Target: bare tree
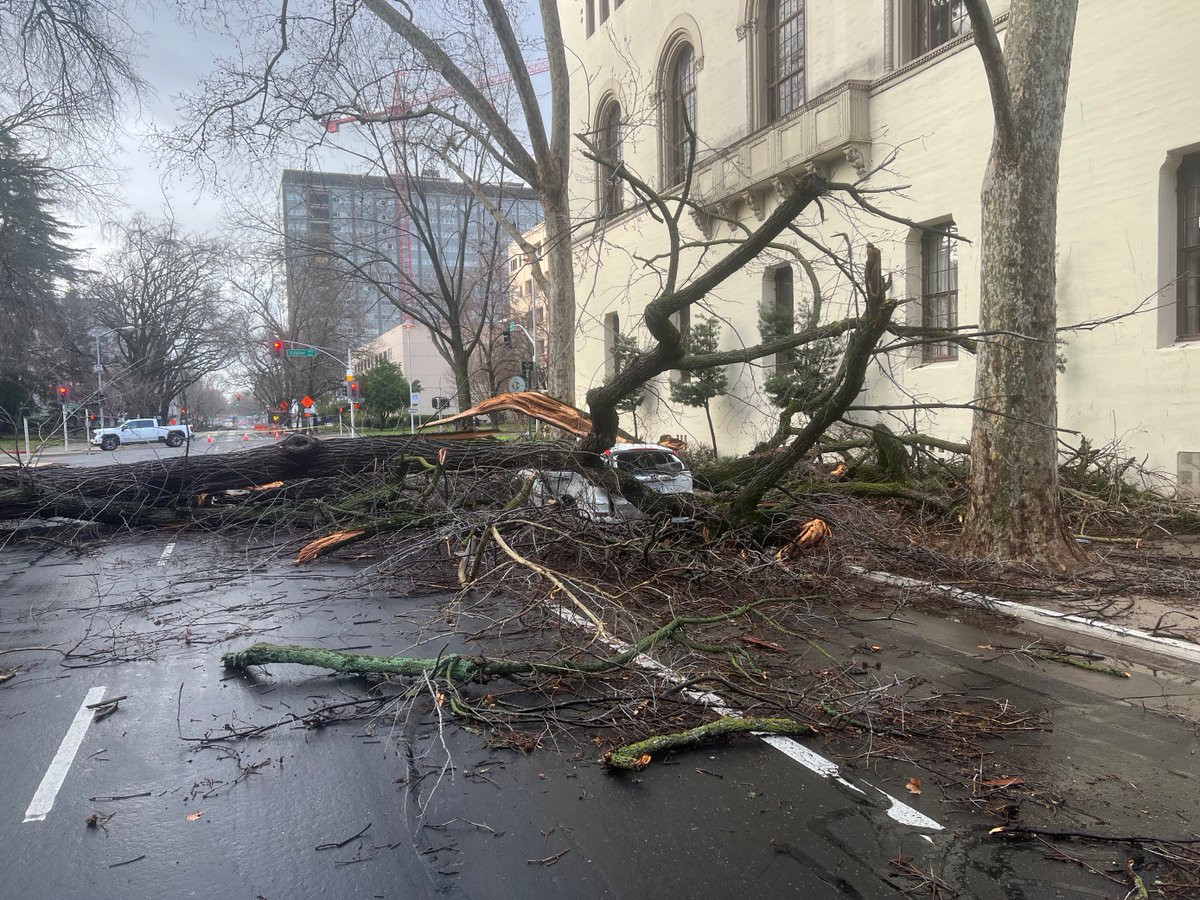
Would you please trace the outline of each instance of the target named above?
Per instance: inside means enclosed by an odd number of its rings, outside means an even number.
[[[190,123],[168,143],[194,160],[222,151],[266,154],[297,138],[298,129],[339,120],[371,125],[420,120],[438,122],[456,136],[455,143],[469,138],[492,163],[509,173],[509,182],[529,185],[540,199],[546,220],[545,266],[535,265],[534,274],[547,298],[551,355],[550,390],[570,400],[574,394],[574,338],[575,312],[568,189],[569,141],[568,71],[555,0],[538,0],[544,38],[534,41],[522,36],[520,4],[505,0],[483,0],[482,5],[466,0],[395,6],[387,0],[285,2],[270,16],[260,15],[258,6],[244,5],[250,24],[239,29],[240,58],[222,64],[191,101]],[[551,89],[551,124],[546,125],[525,56],[528,49],[545,54]],[[501,215],[497,219],[513,241],[524,243],[519,227]],[[363,69],[363,47],[369,48],[375,70]],[[515,94],[519,114],[508,116],[510,94]],[[380,106],[380,88],[391,97]],[[396,78],[400,68],[406,68],[403,82]]]
[[[112,133],[126,118],[121,114],[126,100],[137,97],[144,87],[134,68],[136,39],[125,15],[124,1],[62,0],[27,3],[0,2],[0,35],[5,47],[0,62],[0,324],[5,338],[0,349],[0,378],[9,397],[21,397],[3,406],[11,414],[47,391],[49,377],[70,378],[74,330],[85,326],[64,301],[64,287],[77,276],[75,254],[64,245],[68,230],[61,211],[71,202],[94,200],[104,193]]]
[[[1059,502],[1056,385],[1056,219],[1060,147],[1078,0],[1012,0],[1005,47],[1002,51],[986,0],[967,0],[967,6],[988,80],[995,119],[994,137],[982,194],[980,330],[989,336],[980,341],[971,447],[970,501],[965,526],[965,545],[976,553],[1070,567],[1078,561],[1079,551],[1064,529]]]
[[[127,412],[166,415],[170,406],[187,388],[227,363],[234,320],[225,287],[229,254],[219,243],[181,235],[172,223],[156,224],[140,219],[121,229],[122,244],[105,262],[90,289],[95,297],[98,323],[113,331],[119,350],[119,370],[110,382],[114,393],[119,392]]]
[[[459,408],[472,405],[473,362],[493,326],[507,314],[510,285],[507,267],[510,240],[500,218],[526,229],[540,221],[539,206],[530,189],[505,182],[505,173],[470,140],[452,143],[443,127],[425,128],[422,123],[396,123],[391,134],[362,159],[380,176],[351,176],[364,185],[362,202],[356,204],[354,228],[341,228],[338,234],[287,235],[290,258],[320,260],[333,273],[376,294],[410,320],[427,329],[434,346],[453,374]],[[444,177],[439,168],[447,165],[457,177]],[[379,140],[383,135],[372,129],[363,137]],[[310,174],[314,185],[324,177],[319,173]]]
[[[292,266],[285,291],[283,251],[277,244],[259,244],[243,253],[238,272],[232,277],[232,289],[238,301],[236,339],[232,345],[235,360],[257,400],[279,412],[279,404],[306,396],[340,400],[344,387],[344,352],[362,331],[362,307],[352,301],[341,278],[341,290],[330,284],[329,273],[318,267]],[[324,349],[314,357],[276,357],[270,352],[275,339]]]

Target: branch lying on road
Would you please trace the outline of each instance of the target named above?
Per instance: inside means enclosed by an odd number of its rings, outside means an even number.
[[[724,717],[685,731],[658,735],[614,749],[605,756],[605,764],[612,768],[626,770],[640,770],[649,765],[654,754],[669,750],[688,748],[712,739],[731,735],[751,733],[765,733],[809,736],[817,733],[812,726],[788,718],[745,718]]]

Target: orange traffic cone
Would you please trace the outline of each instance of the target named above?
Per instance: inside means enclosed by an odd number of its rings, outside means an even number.
[[[213,443],[213,438],[211,435],[207,437],[207,442],[209,443]]]
[[[243,435],[243,439],[246,441],[250,440],[249,439],[249,434],[247,433]]]

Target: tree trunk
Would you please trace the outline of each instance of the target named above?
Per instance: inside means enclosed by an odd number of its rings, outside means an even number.
[[[556,172],[539,191],[543,206],[546,232],[545,245],[549,283],[546,293],[548,328],[547,388],[552,396],[575,406],[575,312],[574,279],[569,207],[565,189],[559,187],[559,176]]]
[[[557,445],[538,445],[519,452],[496,442],[445,441],[417,436],[360,438],[356,440],[322,441],[296,433],[273,446],[219,455],[188,456],[95,468],[0,469],[0,518],[60,515],[106,521],[91,508],[120,507],[116,520],[132,521],[137,510],[194,506],[200,494],[242,489],[279,482],[328,479],[331,493],[344,493],[347,484],[366,476],[398,476],[421,461],[453,471],[481,467],[574,467],[570,452]],[[161,524],[156,517],[148,517],[148,524]]]
[[[1077,0],[1013,0],[1005,50],[1002,56],[983,0],[972,0],[969,7],[991,88],[997,127],[981,195],[980,331],[994,335],[979,342],[973,422],[969,503],[964,532],[965,549],[984,556],[1025,560],[1065,568],[1077,562],[1081,554],[1063,525],[1059,503],[1056,390],[1056,208],[1061,140]]]
[[[716,434],[711,412],[710,401],[705,399],[704,404],[704,408],[710,432],[714,457],[716,459],[719,455]]]
[[[453,370],[456,386],[456,398],[460,410],[469,409],[473,404],[470,387],[470,356],[463,348],[460,342],[455,345],[453,352]]]

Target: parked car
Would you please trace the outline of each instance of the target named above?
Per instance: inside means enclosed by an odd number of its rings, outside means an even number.
[[[104,450],[111,451],[124,444],[161,442],[172,448],[180,446],[193,438],[190,426],[180,424],[160,425],[158,418],[130,419],[115,428],[100,428],[92,435],[91,444],[100,446]]]
[[[536,505],[558,502],[573,508],[583,516],[601,521],[617,521],[633,519],[642,514],[640,510],[624,498],[592,483],[581,472],[568,470],[538,470],[538,478],[531,492],[530,501]],[[692,493],[693,477],[684,460],[669,449],[656,444],[618,444],[603,453],[605,462],[612,467],[628,472],[652,490],[664,494]],[[521,475],[527,478],[534,470],[524,470]]]

